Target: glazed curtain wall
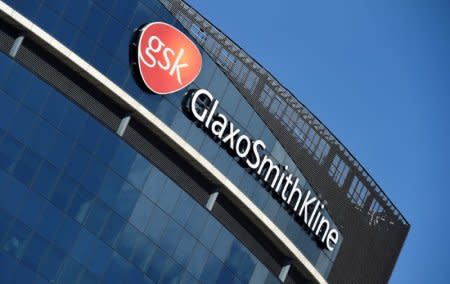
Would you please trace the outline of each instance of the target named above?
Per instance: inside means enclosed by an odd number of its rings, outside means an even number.
[[[260,183],[243,168],[220,146],[187,118],[182,109],[183,105],[182,100],[187,89],[206,88],[221,102],[221,111],[231,117],[236,125],[254,138],[262,139],[267,145],[267,152],[274,161],[287,165],[294,175],[303,178],[301,186],[306,190],[312,189],[300,171],[286,153],[282,145],[273,135],[260,118],[214,62],[202,50],[203,60],[203,69],[198,79],[185,89],[165,97],[150,95],[142,90],[137,84],[132,72],[129,55],[130,43],[135,29],[146,23],[154,21],[164,21],[184,30],[158,1],[124,1],[120,0],[112,1],[66,1],[34,0],[32,1],[5,1],[71,49],[135,98],[153,112],[217,167],[257,205],[291,240],[323,275],[327,276],[338,253],[342,238],[333,252],[322,250],[314,239],[313,235],[300,226]]]

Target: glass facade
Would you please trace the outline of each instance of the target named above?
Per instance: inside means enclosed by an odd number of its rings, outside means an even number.
[[[3,197],[0,201],[0,278],[2,283],[96,283],[100,282],[111,283],[212,283],[218,281],[224,283],[276,283],[277,279],[254,255],[205,209],[158,169],[96,120],[4,54],[0,54],[1,73],[0,80],[0,193]],[[17,78],[23,79],[26,84],[17,84]]]
[[[3,54],[0,57],[0,138],[1,191],[7,197],[1,200],[0,234],[1,248],[1,278],[9,281],[21,277],[29,277],[39,281],[111,282],[166,282],[177,281],[210,283],[220,279],[223,283],[238,282],[248,283],[277,282],[276,278],[251,252],[200,205],[158,169],[105,127],[52,88]],[[307,191],[312,187],[265,124],[221,70],[202,49],[203,65],[200,76],[187,88],[169,96],[151,96],[139,87],[133,75],[129,56],[130,42],[137,28],[152,21],[163,21],[185,30],[157,0],[85,0],[75,1],[59,0],[7,0],[8,4],[76,53],[145,106],[196,149],[224,174],[282,230],[325,278],[329,274],[342,242],[342,237],[333,253],[320,247],[310,232],[306,231],[264,187],[224,149],[191,121],[183,111],[183,99],[187,89],[206,88],[220,101],[219,111],[232,119],[236,126],[253,138],[263,140],[267,146],[266,152],[274,161],[288,166],[293,175],[302,178],[301,187]]]

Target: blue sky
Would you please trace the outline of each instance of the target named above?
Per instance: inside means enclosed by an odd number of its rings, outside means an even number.
[[[412,227],[391,279],[390,283],[450,283],[450,274],[448,270],[450,263],[450,185],[449,181],[450,173],[450,2],[437,0],[317,1],[245,1],[239,0],[217,1],[191,0],[187,1],[228,35],[264,66],[317,115],[350,150],[371,174],[410,222]]]

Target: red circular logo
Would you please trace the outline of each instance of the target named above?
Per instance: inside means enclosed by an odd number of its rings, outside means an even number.
[[[138,44],[138,59],[139,71],[142,79],[145,84],[152,92],[163,95],[175,92],[185,87],[194,81],[201,71],[202,59],[200,52],[194,43],[183,33],[176,28],[166,23],[160,22],[153,22],[145,26],[141,32]]]

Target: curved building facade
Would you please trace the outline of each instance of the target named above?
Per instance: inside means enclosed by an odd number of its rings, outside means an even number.
[[[0,201],[0,279],[5,283],[325,283],[387,283],[408,232],[409,224],[366,171],[322,123],[267,71],[184,1],[128,0],[105,1],[101,0],[60,1],[46,0],[0,1],[0,190],[3,197]],[[201,58],[201,68],[188,84],[170,94],[157,95],[141,75],[139,40],[149,23],[162,23],[180,32],[193,42]],[[174,79],[182,80],[184,48],[178,54],[159,38],[154,37],[156,44],[147,48],[165,55],[166,62],[157,63]]]

